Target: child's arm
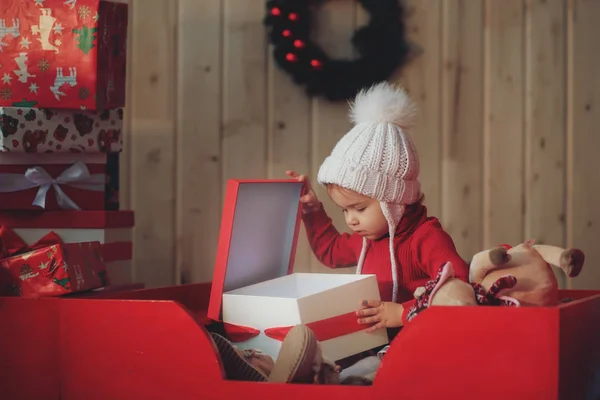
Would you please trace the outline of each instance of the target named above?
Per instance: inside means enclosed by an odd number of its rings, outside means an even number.
[[[329,218],[311,186],[310,181],[306,175],[300,175],[294,171],[286,171],[287,175],[302,182],[306,185],[306,193],[300,199],[302,206],[302,217],[310,246],[317,259],[326,266],[330,268],[355,266],[358,262],[358,257],[355,250],[362,248],[362,240],[358,235],[340,234],[334,226],[331,219]]]
[[[424,224],[413,234],[412,243],[412,259],[416,266],[425,271],[430,278],[435,278],[440,268],[448,262],[451,262],[455,271],[455,277],[469,283],[469,265],[458,253],[451,237],[442,227],[437,218],[432,218]],[[402,320],[405,325],[408,310],[415,304],[416,300],[412,299],[402,304],[404,308]]]
[[[466,282],[469,282],[469,265],[458,253],[451,237],[442,227],[437,218],[432,218],[421,226],[413,233],[412,248],[412,261],[420,268],[427,273],[430,278],[434,278],[437,274],[440,268],[448,262],[451,262],[454,268],[456,277]]]
[[[302,217],[305,227],[308,240],[313,252],[318,260],[326,266],[330,268],[355,266],[358,262],[356,250],[361,248],[362,244],[361,238],[357,235],[351,235],[347,233],[340,234],[334,226],[331,219],[326,213],[321,203],[320,205],[310,212],[304,213]]]

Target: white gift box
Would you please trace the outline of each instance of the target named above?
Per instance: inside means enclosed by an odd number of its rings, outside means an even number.
[[[301,211],[299,199],[304,189],[303,184],[292,180],[229,180],[226,191],[208,315],[211,319],[223,322],[231,340],[241,349],[258,349],[276,359],[286,332],[296,324],[305,324],[315,331],[326,358],[335,361],[388,343],[387,329],[383,328],[371,333],[365,331],[369,326],[358,324],[356,312],[362,300],[380,300],[380,295],[375,275],[304,273],[293,273],[293,261],[299,232]]]

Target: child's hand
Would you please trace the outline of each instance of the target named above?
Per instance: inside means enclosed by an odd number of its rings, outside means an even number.
[[[306,186],[306,194],[301,197],[300,200],[303,204],[303,212],[309,212],[314,211],[320,207],[320,203],[314,191],[313,190],[308,177],[305,175],[300,175],[294,171],[286,171],[287,175],[294,179],[296,179],[300,182],[304,182]]]
[[[402,316],[404,308],[401,304],[392,302],[383,302],[376,300],[364,300],[361,304],[361,309],[356,312],[359,317],[358,322],[360,324],[376,324],[366,330],[369,334],[380,328],[393,328],[402,326]]]

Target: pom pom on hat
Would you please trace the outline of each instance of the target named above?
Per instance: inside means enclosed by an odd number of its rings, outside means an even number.
[[[408,130],[413,127],[416,113],[416,108],[412,101],[404,89],[395,86],[387,82],[381,82],[359,92],[354,101],[350,106],[350,118],[355,124],[368,123],[389,123],[397,125],[404,130]]]

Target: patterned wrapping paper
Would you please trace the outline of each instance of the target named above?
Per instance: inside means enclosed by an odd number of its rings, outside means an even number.
[[[70,109],[107,109],[125,106],[126,56],[128,5],[102,0],[2,0],[0,7],[0,106],[15,106]]]
[[[0,107],[0,152],[37,153],[67,152],[74,153],[114,153],[122,151],[123,141],[122,133],[123,125],[123,108],[99,111],[90,111],[28,108],[20,107]]]
[[[99,242],[92,242],[63,244],[57,234],[51,232],[31,246],[27,246],[13,231],[5,227],[0,227],[0,296],[47,297],[59,296],[71,293],[78,293],[110,285],[110,281],[102,257],[102,250]]]

